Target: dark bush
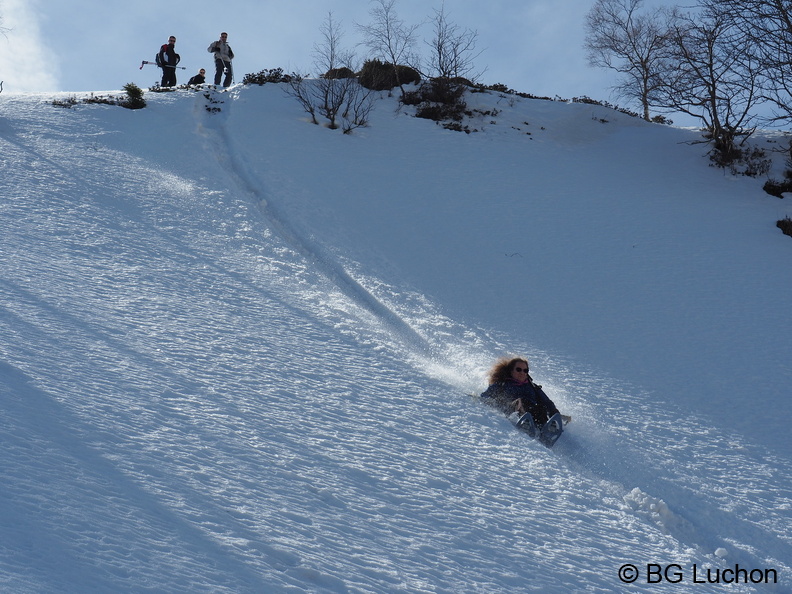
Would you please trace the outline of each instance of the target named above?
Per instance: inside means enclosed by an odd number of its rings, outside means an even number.
[[[792,219],[788,216],[783,219],[776,222],[777,227],[781,229],[783,233],[787,235],[792,236]]]
[[[356,76],[354,71],[347,67],[340,68],[336,68],[328,70],[322,77],[326,79],[342,79],[355,78]]]
[[[268,83],[276,83],[291,82],[293,75],[286,75],[281,68],[275,68],[273,69],[266,69],[254,74],[246,74],[243,78],[242,83],[246,85],[254,84],[261,85]]]
[[[727,169],[734,175],[744,175],[750,177],[755,177],[768,173],[773,162],[767,157],[763,149],[756,147],[740,147],[735,140],[720,140],[709,132],[703,136],[711,142],[712,146],[709,155],[711,166]]]
[[[420,83],[422,79],[420,73],[412,67],[401,65],[397,65],[396,70],[399,82],[401,85],[416,84]]]
[[[362,86],[371,90],[379,91],[384,90],[389,90],[397,86],[395,79],[395,71],[391,65],[385,64],[378,60],[370,60],[365,62],[359,73],[359,81]]]
[[[515,94],[516,92],[511,89],[506,85],[501,83],[495,83],[485,88],[497,92],[509,94]]]
[[[52,105],[67,108],[71,108],[79,103],[78,99],[74,96],[71,96],[66,99],[57,99],[53,100]]]
[[[130,109],[140,109],[146,107],[146,102],[143,97],[144,91],[134,83],[127,83],[123,88],[126,93],[126,97],[108,96],[94,95],[92,92],[89,97],[78,100],[76,96],[72,96],[65,100],[54,100],[53,105],[70,108],[80,103],[85,104],[92,104],[121,106]]]
[[[766,181],[763,188],[766,193],[779,198],[783,198],[783,194],[786,192],[792,192],[792,181],[788,180],[781,182],[772,179]]]
[[[656,115],[651,118],[651,122],[666,125],[673,125],[673,120],[672,120],[668,118],[663,115]]]
[[[404,85],[421,82],[421,78],[419,73],[411,67],[400,65],[395,66],[390,63],[384,63],[379,60],[368,60],[364,64],[361,70],[358,74],[360,84],[367,89],[378,91],[389,90],[401,85]]]
[[[519,92],[501,83],[494,83],[496,84],[488,85],[476,84],[472,90],[475,92],[481,92],[492,91],[508,95],[515,95],[524,98],[552,101],[555,99],[545,96],[537,96],[529,93]],[[558,99],[565,102],[568,100],[562,99]]]
[[[416,106],[416,116],[437,121],[461,121],[465,113],[466,107],[463,97],[467,87],[459,79],[435,78],[423,83],[416,91],[406,92],[402,98],[402,104]]]
[[[787,192],[792,192],[792,167],[792,157],[787,162],[787,167],[784,172],[784,177],[783,181],[779,181],[772,179],[768,179],[763,186],[765,192],[773,196],[783,199],[783,194]],[[792,148],[790,150],[792,153]]]
[[[454,105],[461,105],[464,110],[465,105],[462,99],[468,83],[464,79],[454,78],[433,78],[428,83],[421,86],[421,90],[423,94],[423,100],[451,106]]]
[[[140,109],[146,107],[146,102],[143,97],[144,91],[134,83],[127,83],[123,88],[127,95],[126,100],[121,100],[118,104],[129,109]]]
[[[154,82],[148,89],[149,92],[160,93],[168,93],[177,91],[179,87],[164,87],[160,85],[160,82]],[[182,88],[186,88],[185,84]]]

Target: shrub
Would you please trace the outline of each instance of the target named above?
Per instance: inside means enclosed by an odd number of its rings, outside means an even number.
[[[274,69],[266,69],[254,74],[246,74],[243,78],[242,83],[246,85],[254,84],[261,85],[268,83],[290,83],[294,75],[285,75],[280,67]]]
[[[511,94],[516,93],[506,85],[501,83],[497,83],[490,85],[486,88],[493,91],[502,93]]]
[[[390,63],[384,63],[377,59],[366,61],[358,74],[360,84],[365,88],[376,91],[390,90],[398,86],[403,85],[417,83],[421,81],[421,76],[416,70],[408,66],[398,65],[395,66]]]
[[[792,157],[791,155],[786,164],[786,168],[784,172],[784,177],[783,181],[779,181],[771,179],[765,182],[763,188],[766,193],[779,198],[783,198],[783,194],[787,192],[792,192]],[[790,146],[788,150],[792,153],[792,146]]]
[[[327,71],[322,77],[326,79],[342,79],[355,78],[356,76],[355,72],[351,69],[347,67],[342,67],[340,68],[334,68]]]
[[[783,198],[783,193],[792,191],[792,183],[788,180],[780,182],[779,181],[770,179],[765,182],[763,189],[766,193],[779,198]]]
[[[128,83],[123,87],[127,94],[125,98],[113,96],[106,96],[90,94],[90,96],[79,100],[74,95],[65,100],[54,100],[53,105],[62,107],[71,108],[79,103],[88,104],[113,105],[120,106],[130,109],[140,109],[146,106],[146,102],[143,97],[144,91],[133,83]]]
[[[781,229],[784,234],[787,235],[792,236],[792,219],[788,216],[783,219],[778,221],[777,222],[776,226]]]
[[[763,149],[756,147],[748,147],[744,148],[733,142],[720,142],[709,132],[704,136],[714,144],[709,154],[711,166],[727,169],[734,175],[744,175],[750,177],[754,177],[768,173],[771,167],[772,163]]]
[[[297,74],[288,83],[287,94],[295,99],[311,117],[312,123],[318,124],[317,115],[325,117],[329,122],[328,127],[332,129],[341,128],[346,135],[353,130],[367,125],[370,113],[373,108],[373,96],[371,91],[362,87],[356,78],[331,79],[327,78],[322,78],[314,80],[307,80]]]
[[[146,102],[143,97],[144,91],[134,83],[127,83],[123,88],[127,94],[127,98],[119,103],[120,105],[129,109],[140,109],[146,107]]]
[[[76,96],[72,95],[66,99],[54,99],[51,105],[67,108],[71,108],[79,103],[77,99]]]
[[[663,115],[656,115],[650,119],[654,123],[656,123],[666,125],[673,125],[673,120],[672,120],[668,118]]]
[[[95,95],[92,92],[89,97],[82,99],[82,103],[87,104],[110,105],[119,105],[119,99],[113,96],[109,96]]]
[[[179,88],[175,86],[171,87],[164,87],[159,84],[161,82],[155,81],[152,85],[148,87],[148,92],[163,93],[167,93],[174,92]]]
[[[416,116],[437,121],[462,121],[467,106],[463,99],[466,88],[459,80],[447,78],[435,78],[423,83],[416,91],[406,92],[402,98],[402,104],[416,106]]]

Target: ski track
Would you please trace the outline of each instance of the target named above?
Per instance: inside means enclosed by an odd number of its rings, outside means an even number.
[[[388,332],[403,341],[408,350],[431,358],[432,352],[425,338],[421,336],[404,320],[396,314],[358,282],[319,245],[305,237],[279,213],[278,207],[269,200],[265,185],[245,162],[241,152],[233,147],[233,142],[224,124],[233,105],[233,101],[227,102],[218,100],[216,91],[208,102],[212,105],[222,104],[220,111],[207,116],[208,110],[197,108],[205,131],[213,130],[209,142],[216,152],[221,167],[228,171],[240,195],[249,195],[252,202],[256,203],[268,224],[286,244],[308,261],[320,273],[327,277],[336,288],[363,310],[368,310]]]
[[[727,564],[712,554],[720,546],[729,550],[728,564],[776,568],[790,576],[790,464],[675,411],[661,411],[638,392],[540,349],[530,351],[542,383],[574,421],[552,452],[513,431],[509,422],[463,394],[480,391],[485,368],[498,353],[523,350],[524,346],[448,319],[421,296],[392,286],[316,244],[282,214],[266,187],[267,171],[252,171],[228,134],[235,92],[221,100],[197,94],[192,119],[206,144],[206,178],[190,180],[124,151],[91,111],[33,106],[28,129],[15,128],[1,138],[7,165],[30,191],[4,200],[2,216],[15,224],[6,234],[0,282],[0,325],[6,336],[0,356],[0,388],[3,402],[0,501],[0,587],[9,591],[378,592],[614,591],[615,576],[601,568],[640,559],[716,566]],[[120,130],[127,126],[125,113],[114,115]],[[735,584],[729,592],[750,592],[753,587]],[[653,591],[678,591],[674,585],[660,584]],[[220,100],[220,113],[205,110]],[[788,578],[776,591],[790,591]]]

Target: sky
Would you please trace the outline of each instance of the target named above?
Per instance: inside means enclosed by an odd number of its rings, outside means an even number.
[[[298,0],[286,3],[267,0],[229,0],[219,11],[217,2],[206,0],[173,0],[164,11],[160,2],[141,0],[131,3],[110,3],[91,0],[0,0],[0,12],[8,35],[0,40],[0,78],[9,92],[64,91],[76,92],[117,90],[130,81],[146,88],[160,79],[156,66],[140,67],[142,60],[153,60],[155,53],[171,34],[177,37],[177,51],[186,70],[177,72],[179,82],[184,82],[202,67],[210,71],[213,65],[206,49],[222,30],[229,32],[229,43],[235,52],[235,75],[238,83],[246,73],[279,67],[288,72],[313,73],[312,47],[321,40],[320,30],[330,11],[344,33],[343,45],[355,50],[362,61],[366,56],[355,24],[369,23],[372,4],[364,0]],[[449,20],[463,29],[472,29],[478,34],[476,72],[483,72],[479,81],[486,84],[501,83],[520,91],[542,96],[570,98],[585,95],[603,101],[614,101],[609,91],[613,78],[610,72],[588,66],[583,48],[585,17],[594,0],[498,0],[486,3],[470,0],[445,0],[445,9]],[[395,11],[406,24],[421,24],[420,36],[422,40],[431,38],[431,26],[427,24],[440,4],[433,5],[422,0],[398,0]]]

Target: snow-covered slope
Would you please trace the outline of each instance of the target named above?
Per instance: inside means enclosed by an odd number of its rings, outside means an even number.
[[[399,111],[394,99],[382,97],[368,127],[347,135],[310,124],[278,85],[219,93],[146,94],[150,106],[137,112],[106,106],[53,107],[50,96],[0,96],[0,441],[0,590],[12,592],[393,592],[618,591],[620,566],[635,564],[645,585],[647,564],[678,564],[685,586],[735,567],[778,572],[774,591],[792,592],[792,442],[790,438],[790,240],[773,227],[790,206],[761,192],[761,181],[731,177],[708,166],[694,132],[643,123],[603,108],[480,94],[470,96],[476,134],[452,132]],[[533,442],[466,394],[482,391],[492,360],[510,352],[529,356],[534,377],[574,421],[552,452]],[[653,591],[679,591],[671,580],[650,586]],[[722,591],[724,584],[695,584],[699,591]],[[741,582],[728,590],[745,593],[759,587]]]

